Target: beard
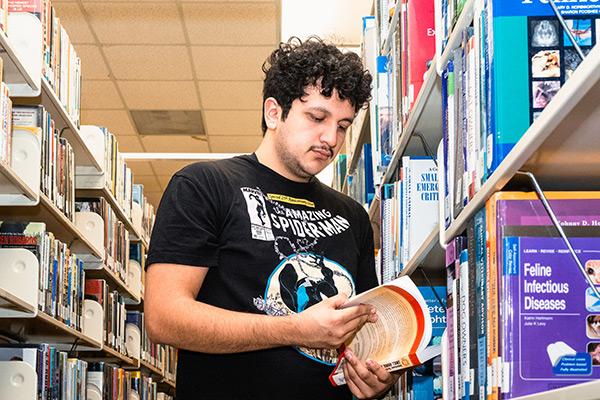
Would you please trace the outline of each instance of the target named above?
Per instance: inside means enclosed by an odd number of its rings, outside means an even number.
[[[285,167],[296,176],[302,179],[310,180],[315,174],[311,173],[304,168],[299,161],[297,157],[290,152],[283,142],[277,141],[276,144],[276,151]]]

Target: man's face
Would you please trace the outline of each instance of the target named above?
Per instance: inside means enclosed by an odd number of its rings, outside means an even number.
[[[310,87],[305,90],[307,95],[302,98],[293,101],[291,108],[285,121],[280,121],[276,130],[275,145],[277,153],[283,165],[293,176],[302,180],[307,180],[320,172],[335,158],[344,142],[346,130],[351,124],[355,115],[354,108],[348,100],[341,100],[335,90],[330,98],[323,97],[317,88]]]

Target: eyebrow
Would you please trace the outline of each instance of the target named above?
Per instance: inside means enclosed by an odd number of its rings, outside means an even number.
[[[318,106],[314,106],[307,109],[307,112],[314,111],[322,112],[323,113],[328,116],[331,116],[331,112],[327,109],[323,107]],[[344,118],[339,121],[340,122],[345,121],[350,123],[351,125],[353,122],[354,118]]]

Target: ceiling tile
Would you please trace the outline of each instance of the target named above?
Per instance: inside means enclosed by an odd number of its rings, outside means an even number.
[[[99,47],[94,45],[87,45],[82,44],[74,46],[81,60],[82,70],[82,75],[84,79],[110,79],[110,73],[103,58]]]
[[[72,43],[76,44],[83,43],[95,43],[95,39],[83,14],[78,3],[60,3],[55,5],[56,14],[67,32]]]
[[[143,175],[137,176],[137,174],[134,178],[135,183],[144,185],[144,195],[148,192],[160,191],[162,190],[162,186],[157,179],[155,175]]]
[[[157,178],[159,182],[163,188],[167,188],[166,187],[170,181],[171,180],[171,176],[157,176]]]
[[[100,42],[104,44],[185,44],[183,25],[178,12],[176,4],[159,2],[142,4],[135,2],[112,3],[108,2],[98,2],[96,3],[85,3],[83,6],[88,15],[90,23]],[[157,54],[157,59],[161,56]]]
[[[149,46],[105,46],[103,49],[112,72],[116,79],[133,80],[189,80],[193,79],[190,57],[186,46]],[[160,61],[156,58],[160,54]]]
[[[184,167],[190,164],[197,162],[193,160],[154,160],[156,161],[151,161],[151,163],[158,176],[171,176],[175,173],[180,170]]]
[[[127,105],[131,109],[141,110],[143,109],[166,110],[183,109],[188,110],[200,108],[195,88],[194,81],[156,81],[152,82],[134,81],[118,81],[118,84]]]
[[[144,192],[148,200],[154,207],[155,211],[157,210],[159,204],[162,197],[163,192],[162,191],[159,191],[155,192]]]
[[[211,136],[224,135],[255,135],[262,134],[261,125],[261,121],[262,111],[258,110],[242,111],[212,111],[208,110],[203,112],[205,121],[206,132]]]
[[[276,5],[272,3],[251,3],[247,4],[237,3],[188,3],[182,5],[186,26],[191,44],[199,44],[220,45],[224,44],[243,45],[274,45],[278,42],[277,31],[279,20]]]
[[[248,47],[204,46],[200,47],[196,46],[192,48],[192,55],[197,76],[199,80],[260,80],[264,78],[264,74],[261,69],[261,67],[266,58],[272,51],[273,47]]]
[[[151,161],[133,160],[126,160],[127,166],[131,168],[134,174],[134,182],[138,184],[137,176],[150,175],[154,175],[154,171],[151,165]]]
[[[212,152],[219,153],[249,153],[254,152],[262,140],[262,136],[209,136],[209,141]]]
[[[273,3],[277,0],[223,0],[223,2],[240,2],[238,3],[247,2],[257,3],[260,2],[269,3]],[[215,2],[215,0],[181,0],[179,1],[183,3],[188,2],[188,3],[192,2],[200,2],[198,3],[207,2]]]
[[[209,151],[208,144],[206,141],[202,141],[189,136],[169,135],[153,135],[151,136],[142,136],[142,143],[147,152],[177,152],[200,153],[205,153]]]
[[[262,81],[224,81],[220,82],[208,81],[199,81],[200,93],[203,109],[210,110],[262,110]]]
[[[118,148],[120,152],[144,152],[144,148],[143,148],[139,137],[135,136],[117,136]]]
[[[105,81],[83,80],[82,86],[81,103],[81,109],[116,109],[123,108],[123,104],[115,86],[112,81]]]
[[[120,137],[123,136],[137,135],[137,132],[130,119],[128,111],[124,110],[81,110],[82,116],[82,125],[95,125],[107,127],[109,131]]]

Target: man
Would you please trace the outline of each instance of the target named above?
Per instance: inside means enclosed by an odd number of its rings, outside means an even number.
[[[337,359],[336,349],[356,332],[364,323],[377,321],[375,310],[365,305],[342,308],[348,297],[377,285],[373,257],[373,236],[368,216],[359,204],[320,183],[315,176],[334,159],[357,112],[369,100],[371,77],[355,54],[343,54],[335,47],[313,38],[303,43],[296,39],[280,45],[262,67],[266,75],[263,92],[263,140],[254,154],[215,162],[193,164],[175,174],[162,198],[158,211],[147,262],[145,308],[148,333],[153,341],[172,345],[180,349],[177,379],[177,399],[350,399],[352,393],[359,398],[371,398],[384,394],[397,379],[375,362],[358,360],[348,351],[347,386],[334,388],[327,379]]]

